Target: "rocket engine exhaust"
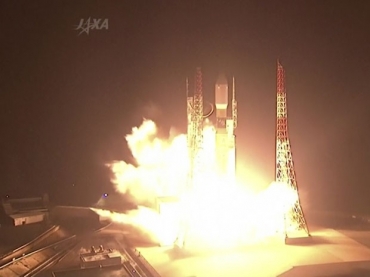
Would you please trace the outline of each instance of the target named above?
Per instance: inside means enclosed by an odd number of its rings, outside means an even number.
[[[156,137],[157,127],[153,121],[145,120],[140,127],[133,128],[132,133],[126,136],[126,140],[137,163],[137,167],[122,161],[109,163],[109,166],[114,174],[113,182],[120,193],[129,193],[135,197],[137,203],[153,203],[150,207],[139,208],[138,212],[121,217],[96,209],[97,214],[104,214],[116,221],[135,225],[151,234],[153,239],[164,245],[174,245],[194,249],[201,248],[206,249],[221,248],[254,243],[276,235],[284,235],[284,215],[297,200],[297,193],[284,183],[272,183],[265,191],[253,192],[244,184],[236,182],[236,149],[237,103],[235,95],[235,80],[232,78],[232,92],[229,96],[227,78],[223,75],[219,76],[215,85],[215,102],[209,114],[203,112],[203,94],[201,69],[196,70],[195,95],[190,95],[187,80],[187,133],[167,140]],[[212,124],[207,116],[215,111],[216,123]]]

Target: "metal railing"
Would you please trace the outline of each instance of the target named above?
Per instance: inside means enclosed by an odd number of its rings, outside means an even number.
[[[11,251],[0,257],[0,264],[4,264],[17,257],[18,256],[24,255],[27,251],[31,249],[36,245],[49,236],[55,232],[59,230],[60,226],[56,225],[53,225],[53,226],[29,242]]]

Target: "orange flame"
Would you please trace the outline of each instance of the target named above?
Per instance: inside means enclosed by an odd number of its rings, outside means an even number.
[[[189,165],[187,144],[185,135],[180,135],[167,141],[157,138],[157,128],[154,122],[145,119],[141,126],[133,128],[131,134],[126,136],[129,147],[138,164],[136,167],[123,161],[114,162],[108,165],[114,174],[113,182],[120,193],[129,193],[134,197],[138,204],[151,203],[150,207],[140,207],[137,211],[127,214],[119,214],[101,210],[94,210],[100,215],[110,217],[113,221],[135,225],[147,231],[158,241],[163,244],[172,244],[176,241],[181,245],[185,242],[188,247],[226,247],[250,243],[284,232],[284,215],[297,199],[297,194],[285,184],[273,183],[266,189],[258,193],[250,191],[245,185],[221,181],[215,169],[215,132],[213,126],[206,126],[204,130],[204,149],[202,158],[206,166],[199,182],[190,190],[186,190],[186,181]],[[177,196],[179,202],[163,202],[157,200],[164,196]]]

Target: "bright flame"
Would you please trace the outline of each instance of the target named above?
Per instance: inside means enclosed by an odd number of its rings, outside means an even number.
[[[221,247],[238,245],[257,241],[284,231],[284,214],[290,209],[297,199],[297,194],[285,184],[273,183],[266,189],[258,193],[249,191],[245,186],[239,184],[225,183],[215,171],[215,129],[211,126],[206,126],[204,130],[204,145],[202,155],[205,168],[193,189],[186,191],[186,181],[189,165],[186,135],[180,135],[167,141],[162,140],[157,137],[157,128],[154,122],[149,120],[145,120],[139,128],[133,128],[132,133],[126,137],[130,149],[138,164],[136,167],[123,161],[114,162],[109,165],[114,175],[113,181],[116,185],[117,190],[122,193],[129,193],[134,197],[138,204],[150,204],[150,208],[141,207],[136,211],[126,214],[119,214],[101,210],[96,210],[100,215],[110,217],[113,221],[135,225],[145,230],[162,244],[173,244],[176,238],[181,245],[184,240],[187,246],[194,247]],[[177,196],[179,201],[175,202],[166,200],[162,196]]]

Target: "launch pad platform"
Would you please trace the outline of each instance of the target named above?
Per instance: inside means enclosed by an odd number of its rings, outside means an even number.
[[[311,231],[312,236],[311,243],[299,245],[287,245],[283,243],[270,243],[243,247],[226,251],[213,252],[208,255],[204,253],[191,255],[182,255],[168,248],[155,247],[138,249],[162,277],[181,277],[189,276],[206,277],[229,276],[242,277],[247,276],[270,277],[274,276],[287,277],[344,276],[370,276],[370,248],[341,232],[333,229],[317,229]],[[363,231],[363,235],[367,236],[370,243],[370,231]],[[359,275],[362,271],[363,275]]]

